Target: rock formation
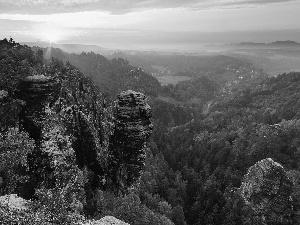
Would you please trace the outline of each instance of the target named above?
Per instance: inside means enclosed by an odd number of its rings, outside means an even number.
[[[0,100],[4,99],[8,96],[8,92],[4,90],[0,90]]]
[[[15,96],[25,102],[23,107],[19,114],[19,118],[20,124],[28,133],[30,137],[34,139],[37,147],[35,149],[28,157],[29,170],[30,178],[28,182],[24,186],[22,189],[26,192],[21,194],[22,196],[29,199],[34,195],[34,189],[40,182],[44,181],[45,177],[50,177],[49,175],[52,171],[50,166],[50,162],[47,155],[43,153],[39,150],[39,147],[41,139],[43,123],[43,118],[45,114],[45,107],[47,104],[51,104],[58,98],[59,82],[55,78],[47,76],[41,75],[36,75],[32,76],[29,76],[20,82]]]
[[[16,94],[17,98],[22,100],[26,102],[26,106],[22,110],[19,116],[21,123],[32,139],[33,138],[36,142],[39,140],[41,133],[42,121],[42,117],[44,114],[44,108],[46,104],[54,101],[58,96],[58,91],[59,84],[57,80],[51,77],[47,77],[43,75],[36,75],[32,76],[27,76],[20,84],[18,88],[18,92]]]
[[[10,194],[12,195],[8,195],[0,196],[0,206],[5,206],[11,209],[12,210],[21,210],[28,211],[27,203],[28,205],[29,201],[26,200],[17,196],[16,194]]]
[[[129,225],[129,224],[122,221],[111,216],[106,216],[101,219],[96,221],[89,221],[83,224],[86,225]]]
[[[43,220],[44,216],[42,213],[37,213],[33,212],[30,206],[32,202],[24,199],[14,194],[9,195],[0,196],[0,218],[1,224],[34,224],[32,225],[39,224],[54,224],[50,222],[46,222]],[[106,216],[98,220],[87,220],[84,222],[79,222],[75,224],[90,225],[130,225],[114,217],[110,216]]]
[[[152,132],[151,110],[150,106],[146,103],[146,98],[144,94],[133,91],[125,91],[118,95],[118,100],[116,101],[112,130],[108,131],[102,128],[103,124],[108,123],[101,116],[104,112],[97,112],[103,110],[102,106],[97,108],[98,103],[94,94],[90,83],[84,81],[79,77],[70,78],[71,84],[63,80],[59,82],[54,78],[41,75],[28,77],[20,83],[17,95],[18,98],[27,103],[19,115],[20,122],[23,127],[36,142],[37,146],[37,150],[32,157],[29,157],[30,173],[36,177],[36,182],[40,182],[42,178],[39,174],[42,168],[48,168],[47,157],[40,153],[38,151],[45,114],[45,106],[49,105],[54,107],[56,112],[60,114],[66,127],[73,139],[72,146],[75,152],[77,164],[82,169],[85,165],[93,174],[90,180],[93,189],[99,187],[100,178],[106,184],[101,187],[108,187],[118,192],[120,190],[124,191],[138,181],[143,170],[145,158],[145,147],[146,141]],[[103,136],[107,136],[109,140],[102,139]],[[46,173],[51,172],[50,168],[46,169]],[[107,140],[109,144],[103,144]],[[103,134],[103,130],[108,134]]]
[[[248,171],[240,188],[241,195],[246,203],[253,211],[253,219],[263,224],[291,224],[292,205],[291,196],[293,185],[289,179],[283,167],[279,163],[275,162],[270,158],[268,158],[258,162],[249,168]]]
[[[152,114],[150,106],[147,104],[145,95],[141,93],[129,90],[130,91],[125,91],[119,94],[115,109],[115,130],[110,140],[109,153],[109,177],[111,178],[112,186],[117,187],[117,191],[123,191],[125,190],[139,180],[144,166],[145,158],[145,145],[146,141],[152,132],[152,122],[151,120]]]

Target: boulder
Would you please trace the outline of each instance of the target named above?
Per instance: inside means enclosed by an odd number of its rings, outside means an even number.
[[[8,92],[4,90],[0,90],[0,102],[3,98],[4,99],[8,96]]]
[[[8,195],[0,196],[0,205],[3,206],[10,208],[12,210],[20,210],[27,211],[28,209],[27,204],[28,206],[28,201],[20,197],[19,197],[15,194],[10,194],[12,195]]]
[[[284,169],[279,163],[275,162],[270,158],[268,158],[260,161],[249,168],[247,173],[244,177],[244,180],[240,188],[240,192],[245,202],[253,211],[254,220],[261,222],[263,224],[291,224],[292,206],[292,201],[291,196],[293,189],[293,185]]]

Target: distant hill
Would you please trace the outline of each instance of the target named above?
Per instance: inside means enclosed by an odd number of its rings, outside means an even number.
[[[269,43],[262,43],[248,42],[234,43],[222,45],[215,45],[207,46],[210,50],[222,54],[239,58],[243,58],[249,61],[257,68],[263,69],[263,71],[271,76],[276,76],[282,73],[287,73],[295,71],[300,71],[300,44],[299,42],[287,40],[288,41],[277,41]]]
[[[167,55],[156,53],[148,54],[146,53],[130,54],[122,52],[118,52],[110,56],[112,58],[123,58],[129,61],[131,65],[142,67],[146,72],[151,73],[154,77],[173,76],[196,77],[207,75],[211,76],[216,75],[223,78],[227,81],[232,79],[228,77],[228,72],[232,72],[236,75],[236,71],[246,70],[247,71],[257,71],[258,69],[253,66],[250,61],[242,58],[228,56],[219,54],[217,55],[203,55],[199,56],[187,55]],[[225,73],[227,73],[225,76],[220,76]]]
[[[222,111],[222,110],[230,108],[245,108],[252,109],[258,112],[262,115],[265,114],[272,118],[274,124],[283,120],[300,119],[300,114],[299,116],[298,110],[300,106],[300,85],[300,73],[292,72],[287,74],[286,73],[279,75],[276,77],[272,77],[265,79],[259,83],[254,83],[247,86],[241,86],[237,88],[231,94],[227,100],[225,99],[221,102],[215,106],[214,110]]]
[[[92,52],[92,51],[99,54],[111,54],[115,51],[95,45],[91,45],[75,44],[60,44],[44,42],[23,42],[20,44],[25,44],[31,47],[35,46],[43,48],[46,48],[50,46],[54,48],[59,48],[64,51],[70,53],[77,53],[88,52]]]
[[[300,48],[300,43],[293,41],[288,40],[286,41],[277,41],[269,43],[262,43],[246,42],[236,43],[232,43],[225,46],[234,47],[239,47],[256,48],[292,48]]]
[[[300,47],[300,43],[296,43],[298,42],[287,40],[289,41],[278,41],[267,44],[268,46],[272,46],[285,47]]]

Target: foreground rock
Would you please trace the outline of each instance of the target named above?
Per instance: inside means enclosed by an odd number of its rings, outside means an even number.
[[[30,210],[30,206],[31,202],[19,197],[15,194],[0,196],[0,220],[1,224],[30,224],[35,225],[40,224],[49,225],[54,223],[48,222],[43,221],[43,214],[35,213]],[[92,220],[88,220],[84,222],[79,222],[75,224],[90,225],[129,225],[129,224],[115,218],[111,216],[106,216],[101,219],[93,221]]]
[[[0,204],[1,206],[5,206],[13,210],[23,210],[25,211],[29,209],[27,207],[28,201],[24,200],[24,199],[19,197],[15,194],[11,194],[11,195],[0,196]]]
[[[293,188],[293,184],[289,179],[283,167],[278,163],[274,162],[271,158],[267,158],[258,162],[249,168],[240,189],[243,198],[245,202],[253,211],[253,219],[263,224],[292,224],[291,220],[292,210],[293,212],[292,206],[291,195]]]

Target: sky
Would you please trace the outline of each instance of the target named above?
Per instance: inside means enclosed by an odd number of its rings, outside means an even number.
[[[18,42],[40,41],[61,43],[91,44],[114,49],[118,48],[123,49],[195,49],[203,45],[245,42],[271,42],[279,40],[290,40],[300,42],[300,0],[0,0],[0,39],[11,37]]]

